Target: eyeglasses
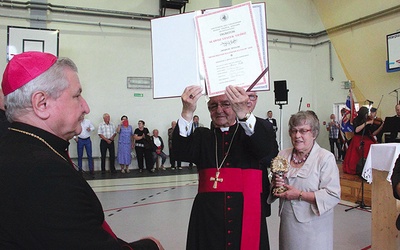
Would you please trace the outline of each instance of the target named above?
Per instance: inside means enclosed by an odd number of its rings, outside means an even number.
[[[302,135],[304,135],[308,132],[313,131],[310,129],[299,129],[301,130],[295,129],[290,129],[289,131],[291,135],[297,134],[298,132]]]
[[[231,107],[231,105],[227,100],[226,102],[214,103],[209,104],[208,107],[209,111],[216,111],[220,105],[222,109],[227,109]]]
[[[248,95],[249,99],[249,100],[254,101],[258,98],[258,95]]]

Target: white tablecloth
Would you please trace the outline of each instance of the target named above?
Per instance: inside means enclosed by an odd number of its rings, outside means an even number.
[[[389,173],[386,179],[390,182],[391,177],[393,168],[396,161],[399,156],[400,152],[400,143],[383,143],[381,144],[375,144],[371,145],[362,174],[362,176],[367,182],[371,184],[373,179],[372,174],[372,169],[383,171],[388,171]]]

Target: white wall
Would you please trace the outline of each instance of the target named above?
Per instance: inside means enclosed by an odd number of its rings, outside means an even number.
[[[110,113],[112,122],[116,124],[122,115],[127,115],[134,129],[138,119],[144,119],[149,130],[158,128],[162,138],[167,141],[167,130],[172,120],[176,120],[180,116],[181,102],[179,98],[152,100],[152,90],[139,90],[127,89],[125,77],[132,76],[152,77],[151,44],[150,31],[63,23],[59,22],[49,22],[47,28],[60,30],[60,56],[73,58],[79,69],[79,74],[83,88],[83,93],[92,111],[86,116],[97,126],[102,120],[102,114],[106,112]],[[321,121],[329,119],[334,103],[345,101],[347,91],[341,89],[341,81],[346,80],[335,52],[333,56],[334,81],[329,80],[329,64],[328,45],[310,46],[289,45],[269,42],[269,54],[271,91],[259,93],[259,102],[254,114],[264,118],[270,108],[279,122],[279,106],[274,105],[273,80],[287,80],[289,92],[289,105],[283,106],[283,147],[289,147],[290,143],[287,133],[287,121],[291,114],[297,112],[301,96],[303,100],[302,109],[307,109],[306,104],[318,114]],[[309,33],[324,30],[311,0],[292,1],[288,0],[267,1],[268,28]],[[54,4],[73,6],[82,6],[103,9],[121,10],[139,13],[158,14],[158,1],[103,1],[48,1]],[[0,71],[5,70],[5,51],[7,40],[6,30],[8,25],[29,27],[29,22],[18,19],[0,17],[0,47],[4,59],[0,61]],[[186,10],[210,8],[218,6],[218,1],[191,0]],[[201,122],[207,126],[211,123],[204,99],[199,102],[197,113]],[[149,22],[105,19],[98,22],[116,22],[122,25],[133,25],[150,28]],[[86,21],[96,21],[97,18],[55,14],[50,14],[51,18]],[[326,130],[321,125],[321,132],[318,142],[326,149],[329,145]],[[93,133],[93,155],[99,157],[99,138]],[[71,141],[70,151],[72,158],[76,156],[75,142]],[[144,97],[134,97],[134,93],[142,93]],[[307,43],[315,43],[320,41],[300,41]],[[281,41],[289,38],[277,38]]]

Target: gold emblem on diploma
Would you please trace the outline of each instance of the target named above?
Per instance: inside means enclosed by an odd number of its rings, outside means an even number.
[[[271,167],[271,172],[280,176],[281,177],[283,177],[286,172],[288,172],[289,163],[286,158],[285,158],[281,156],[277,156],[272,160]],[[283,187],[277,187],[273,189],[272,193],[274,194],[279,193],[277,194],[282,193],[286,191],[286,188],[282,186]]]

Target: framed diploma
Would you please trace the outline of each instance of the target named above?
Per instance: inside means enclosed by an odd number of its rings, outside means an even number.
[[[257,3],[253,4],[250,2],[225,8],[218,8],[192,12],[152,19],[151,24],[153,71],[153,98],[160,98],[179,97],[188,85],[200,85],[205,89],[204,93],[211,96],[223,94],[227,85],[239,85],[245,88],[251,85],[268,66],[267,32],[266,25],[266,3]],[[253,89],[257,91],[269,90],[269,71],[259,81]]]
[[[259,44],[257,37],[257,32],[253,16],[251,2],[237,5],[219,10],[213,11],[195,17],[196,28],[202,62],[203,76],[205,79],[207,92],[208,96],[216,96],[224,93],[225,89],[228,85],[232,85],[241,86],[245,88],[251,85],[264,69],[264,65]],[[262,84],[266,82],[265,77],[262,77],[258,84]]]

